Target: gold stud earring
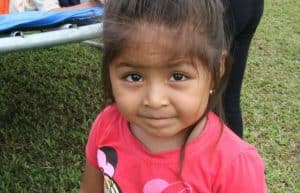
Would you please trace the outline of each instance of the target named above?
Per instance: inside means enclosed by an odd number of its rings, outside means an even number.
[[[210,95],[213,95],[215,91],[214,89],[210,89],[209,92]]]

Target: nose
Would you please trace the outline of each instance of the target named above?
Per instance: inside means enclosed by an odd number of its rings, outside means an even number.
[[[169,99],[167,91],[163,84],[152,84],[147,87],[146,90],[143,102],[145,106],[156,109],[159,108],[170,105],[169,104]]]

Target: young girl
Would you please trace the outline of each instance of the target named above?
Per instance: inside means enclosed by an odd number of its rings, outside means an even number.
[[[80,192],[85,193],[115,193],[119,192],[130,193],[266,193],[266,188],[263,162],[255,148],[243,141],[227,128],[218,116],[221,111],[222,94],[229,70],[226,39],[224,34],[223,15],[223,6],[220,0],[107,0],[105,6],[105,13],[103,23],[103,41],[104,45],[103,62],[103,79],[106,84],[105,89],[113,102],[100,113],[93,124],[86,147],[86,154],[87,160]]]

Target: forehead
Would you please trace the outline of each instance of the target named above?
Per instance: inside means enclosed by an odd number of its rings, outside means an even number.
[[[125,44],[126,47],[136,48],[148,50],[150,51],[149,48],[166,49],[169,51],[175,51],[175,49],[170,48],[174,48],[175,42],[174,42],[176,35],[176,34],[175,30],[168,28],[163,25],[159,25],[143,23],[142,25],[138,25],[133,29],[131,34],[128,38]],[[155,50],[150,50],[153,51]]]
[[[183,37],[177,29],[169,28],[164,25],[144,23],[133,27],[129,36],[124,43],[123,48],[119,56],[119,57],[123,57],[136,60],[141,59],[145,61],[154,63],[157,62],[164,62],[164,60],[167,60],[188,58],[188,49],[183,45],[179,39],[182,39]]]

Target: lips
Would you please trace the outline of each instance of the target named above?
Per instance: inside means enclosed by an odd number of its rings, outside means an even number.
[[[150,115],[139,115],[139,117],[146,119],[161,120],[174,118],[176,116],[172,116],[160,115],[162,116],[158,115],[152,115],[154,116]]]
[[[144,118],[148,119],[161,120],[174,118],[172,117],[144,117]]]
[[[140,118],[142,118],[146,124],[152,127],[158,128],[163,127],[170,125],[173,121],[174,120],[174,116],[140,116]]]

